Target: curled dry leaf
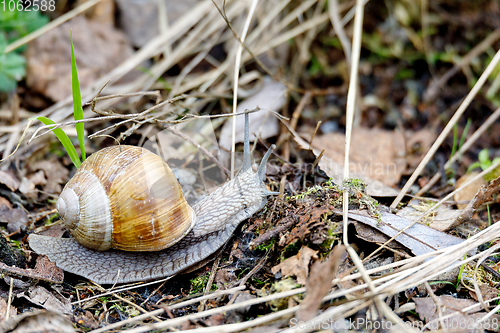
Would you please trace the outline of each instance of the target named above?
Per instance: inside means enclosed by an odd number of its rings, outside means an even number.
[[[46,309],[46,310],[53,311],[57,313],[68,314],[72,314],[72,307],[70,301],[55,291],[50,292],[42,286],[29,287],[28,291],[18,294],[17,297],[21,297],[25,298],[34,304],[38,305]]]
[[[20,185],[20,181],[9,171],[1,171],[0,169],[0,183],[4,184],[6,186],[13,192],[14,192],[18,189]]]
[[[44,310],[34,310],[36,311],[23,313],[8,320],[0,324],[0,332],[50,332],[71,333],[76,332],[70,320],[58,313]]]
[[[414,224],[394,239],[410,250],[416,255],[420,255],[461,243],[464,241],[463,239],[444,233],[421,224],[415,223],[404,218],[390,213],[381,213],[380,220],[362,214],[361,212],[357,213],[349,212],[349,219],[355,220],[366,224],[390,237],[394,236],[407,227],[412,224]],[[335,210],[335,212],[341,214],[341,210]]]
[[[476,194],[480,189],[486,183],[484,179],[480,177],[467,186],[462,189],[454,195],[454,200],[457,201],[457,205],[461,210],[467,207],[469,201],[470,201],[474,198]],[[478,172],[470,172],[472,173],[467,173],[462,176],[457,180],[456,184],[456,188],[458,188],[479,174]]]
[[[488,185],[483,185],[477,192],[474,197],[463,211],[450,226],[450,229],[455,227],[470,220],[475,212],[479,207],[487,202],[492,200],[492,196],[500,192],[500,177],[488,182]]]
[[[275,266],[271,270],[271,272],[276,275],[280,270],[283,277],[292,276],[296,276],[298,284],[306,284],[306,280],[309,275],[309,265],[312,259],[317,259],[317,252],[311,249],[306,246],[304,246],[299,250],[298,254],[287,259],[281,263]]]

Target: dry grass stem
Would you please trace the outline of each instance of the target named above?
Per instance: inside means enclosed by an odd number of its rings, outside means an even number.
[[[433,156],[441,144],[460,118],[484,84],[492,72],[500,61],[500,49],[493,58],[465,99],[436,140],[430,148],[416,169],[412,174],[409,180],[405,184],[396,198],[390,206],[394,210],[409,189],[414,183],[416,179]]]

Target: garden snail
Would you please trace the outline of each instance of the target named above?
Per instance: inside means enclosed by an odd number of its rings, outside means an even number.
[[[58,200],[57,207],[73,238],[57,238],[32,234],[29,238],[29,245],[36,253],[45,255],[60,268],[103,284],[134,282],[169,276],[188,269],[205,260],[227,242],[240,222],[251,216],[265,205],[267,195],[275,193],[267,190],[264,184],[266,164],[274,145],[266,152],[256,173],[252,170],[250,159],[248,114],[245,114],[244,160],[242,169],[236,177],[190,207],[185,200],[178,183],[167,164],[159,157],[143,148],[128,146],[120,146],[104,149],[91,155],[81,166],[77,173],[66,185]],[[93,225],[85,224],[86,219],[98,223]],[[101,162],[109,157],[110,162]],[[101,198],[102,193],[107,195]]]

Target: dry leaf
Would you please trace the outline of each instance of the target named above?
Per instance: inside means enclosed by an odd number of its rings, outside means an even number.
[[[353,223],[355,227],[357,237],[367,242],[374,243],[384,243],[390,239],[390,237],[380,232],[379,230],[375,229],[368,225],[355,221],[349,221],[349,224]],[[398,249],[405,248],[401,244],[393,240],[387,245],[393,249]]]
[[[44,333],[48,332],[71,333],[76,332],[70,320],[58,313],[44,310],[34,310],[36,311],[23,313],[8,320],[8,321],[1,323],[0,328],[0,332],[31,332]]]
[[[31,198],[36,198],[38,194],[35,190],[35,186],[28,178],[24,177],[23,177],[21,181],[21,183],[19,187],[19,191],[23,194]]]
[[[467,207],[469,201],[471,201],[479,190],[486,182],[482,177],[480,177],[470,184],[458,192],[454,196],[454,200],[458,202],[457,204],[458,208],[463,209]],[[457,180],[456,184],[456,188],[459,188],[463,184],[467,182],[479,174],[478,172],[470,172],[472,173],[467,173],[462,176]],[[465,201],[465,203],[459,203]]]
[[[403,233],[396,237],[395,240],[410,250],[416,255],[420,255],[461,243],[464,241],[463,239],[444,233],[421,224],[415,223]],[[382,212],[380,220],[357,213],[349,212],[349,219],[355,220],[366,224],[388,236],[393,237],[401,230],[413,223],[402,217],[392,214]],[[334,210],[336,213],[341,214],[341,210]]]
[[[71,74],[70,45],[70,29],[73,29],[73,42],[78,64],[78,76],[82,90],[89,86],[104,74],[110,71],[133,54],[133,50],[123,33],[106,24],[94,21],[88,21],[85,17],[80,15],[45,33],[30,43],[25,54],[27,62],[27,72],[26,83],[31,89],[51,98],[55,101],[59,101],[71,95]]]
[[[6,316],[7,312],[7,302],[5,298],[0,297],[0,323],[5,321]],[[17,310],[11,303],[9,311],[9,317],[14,317],[16,314],[17,316]]]
[[[249,127],[250,141],[254,141],[257,135],[261,140],[278,135],[278,121],[275,116],[264,110],[280,110],[286,100],[286,95],[287,89],[282,83],[269,80],[265,80],[264,84],[260,91],[254,95],[246,99],[238,105],[236,112],[239,113],[259,107],[263,110],[249,114]],[[231,151],[233,118],[236,122],[236,132],[235,143],[243,142],[244,138],[244,132],[245,120],[243,116],[228,118],[222,128],[220,135],[219,144],[223,148],[221,160],[227,162],[229,159],[229,155],[227,152]]]
[[[61,295],[54,291],[50,292],[42,286],[30,287],[26,294],[24,291],[16,296],[25,298],[34,304],[41,306],[47,310],[65,314],[72,314],[72,306],[69,300],[65,298]]]
[[[43,185],[47,184],[47,180],[45,177],[45,173],[41,170],[40,170],[29,177],[29,181],[34,185],[36,186],[39,185]]]
[[[297,283],[304,285],[309,274],[309,266],[311,259],[317,259],[316,251],[311,249],[306,246],[304,246],[299,250],[298,254],[287,259],[281,263],[273,267],[270,271],[275,274],[281,271],[283,277],[292,276],[297,276]]]
[[[495,298],[500,294],[500,291],[496,288],[492,287],[487,284],[482,284],[478,286],[482,295],[482,299],[485,301]],[[470,296],[477,301],[479,301],[477,297],[476,292],[472,291],[469,291]]]
[[[469,299],[461,299],[446,295],[437,297],[442,306],[441,307],[442,315],[445,316],[451,314],[455,314],[451,317],[443,320],[445,326],[443,329],[461,328],[464,332],[474,331],[482,328],[492,330],[496,332],[500,331],[500,327],[498,324],[500,321],[500,315],[495,314],[481,323],[477,322],[487,314],[484,312],[477,312],[483,309],[479,306],[475,306],[472,310],[468,310],[463,314],[461,310],[476,304],[478,303]],[[436,320],[428,327],[431,330],[437,330],[440,325],[438,318],[438,313],[435,302],[430,296],[425,298],[412,298],[416,305],[416,311],[419,315],[421,319],[426,321],[427,323],[432,320]],[[477,323],[477,328],[473,325]]]
[[[315,315],[321,304],[323,299],[330,290],[332,286],[332,281],[338,273],[338,269],[341,259],[345,252],[345,247],[342,245],[335,247],[331,252],[329,258],[324,262],[315,262],[311,269],[311,273],[307,281],[306,288],[306,298],[300,303],[300,308],[297,312],[297,318],[301,321],[306,321],[312,319]]]
[[[414,132],[409,131],[405,132],[408,139],[406,143],[406,147],[407,153],[406,160],[408,164],[409,168],[416,168],[421,161],[425,153],[428,152],[431,146],[434,142],[437,137],[435,131],[430,130],[425,128],[418,131]]]
[[[10,209],[12,209],[13,208],[10,202],[10,201],[5,198],[0,196],[0,208],[3,204],[4,205]]]
[[[35,170],[42,170],[46,177],[47,181],[44,187],[44,191],[48,193],[60,193],[62,189],[61,184],[65,184],[67,182],[69,175],[69,170],[56,160],[51,160],[49,161],[43,161],[35,163],[30,169]],[[32,176],[35,180],[39,181],[39,177]],[[36,185],[40,185],[36,183],[30,177],[30,180]]]
[[[20,208],[10,209],[7,206],[3,205],[0,208],[0,223],[7,223],[7,230],[10,234],[20,230],[25,230],[28,222],[28,218],[26,212]]]
[[[5,185],[13,192],[14,192],[18,189],[20,185],[20,181],[9,171],[1,171],[0,169],[0,183],[4,184]]]
[[[358,128],[352,133],[350,155],[350,171],[356,174],[360,174],[372,179],[380,181],[385,185],[390,186],[396,185],[399,181],[402,173],[406,169],[404,138],[400,132],[377,129]],[[335,162],[342,166],[344,162],[345,135],[340,133],[330,133],[320,136],[316,136],[313,143],[313,147],[320,151],[324,150],[324,154]]]
[[[96,320],[93,315],[89,311],[85,310],[85,312],[81,312],[75,317],[74,321],[80,325],[81,325],[87,328],[93,329],[97,329],[99,326],[98,322]]]
[[[455,227],[461,224],[469,221],[472,217],[475,211],[482,205],[487,202],[492,200],[493,195],[498,194],[500,190],[500,177],[488,182],[488,185],[483,185],[477,192],[474,197],[460,215],[456,219],[450,227],[450,229]]]
[[[159,34],[159,27],[162,25],[159,22],[159,6],[160,2],[156,0],[117,0],[116,3],[118,10],[119,25],[127,35],[128,39],[132,42],[135,47],[139,48],[143,46],[153,38]],[[162,18],[171,26],[179,19],[181,18],[200,2],[197,0],[183,0],[181,1],[164,1],[166,17]]]

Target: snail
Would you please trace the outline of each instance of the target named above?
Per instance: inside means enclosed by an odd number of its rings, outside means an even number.
[[[228,241],[240,222],[250,217],[265,205],[268,195],[277,193],[268,191],[263,182],[266,170],[266,164],[274,145],[265,154],[256,173],[251,167],[249,144],[249,129],[248,114],[245,114],[245,134],[243,167],[236,177],[190,207],[185,200],[179,185],[170,168],[160,157],[143,148],[128,146],[105,148],[93,154],[84,161],[75,175],[65,186],[56,204],[59,213],[73,238],[58,238],[33,234],[29,235],[29,245],[36,253],[45,255],[60,268],[102,284],[124,283],[150,280],[169,276],[199,267]]]

